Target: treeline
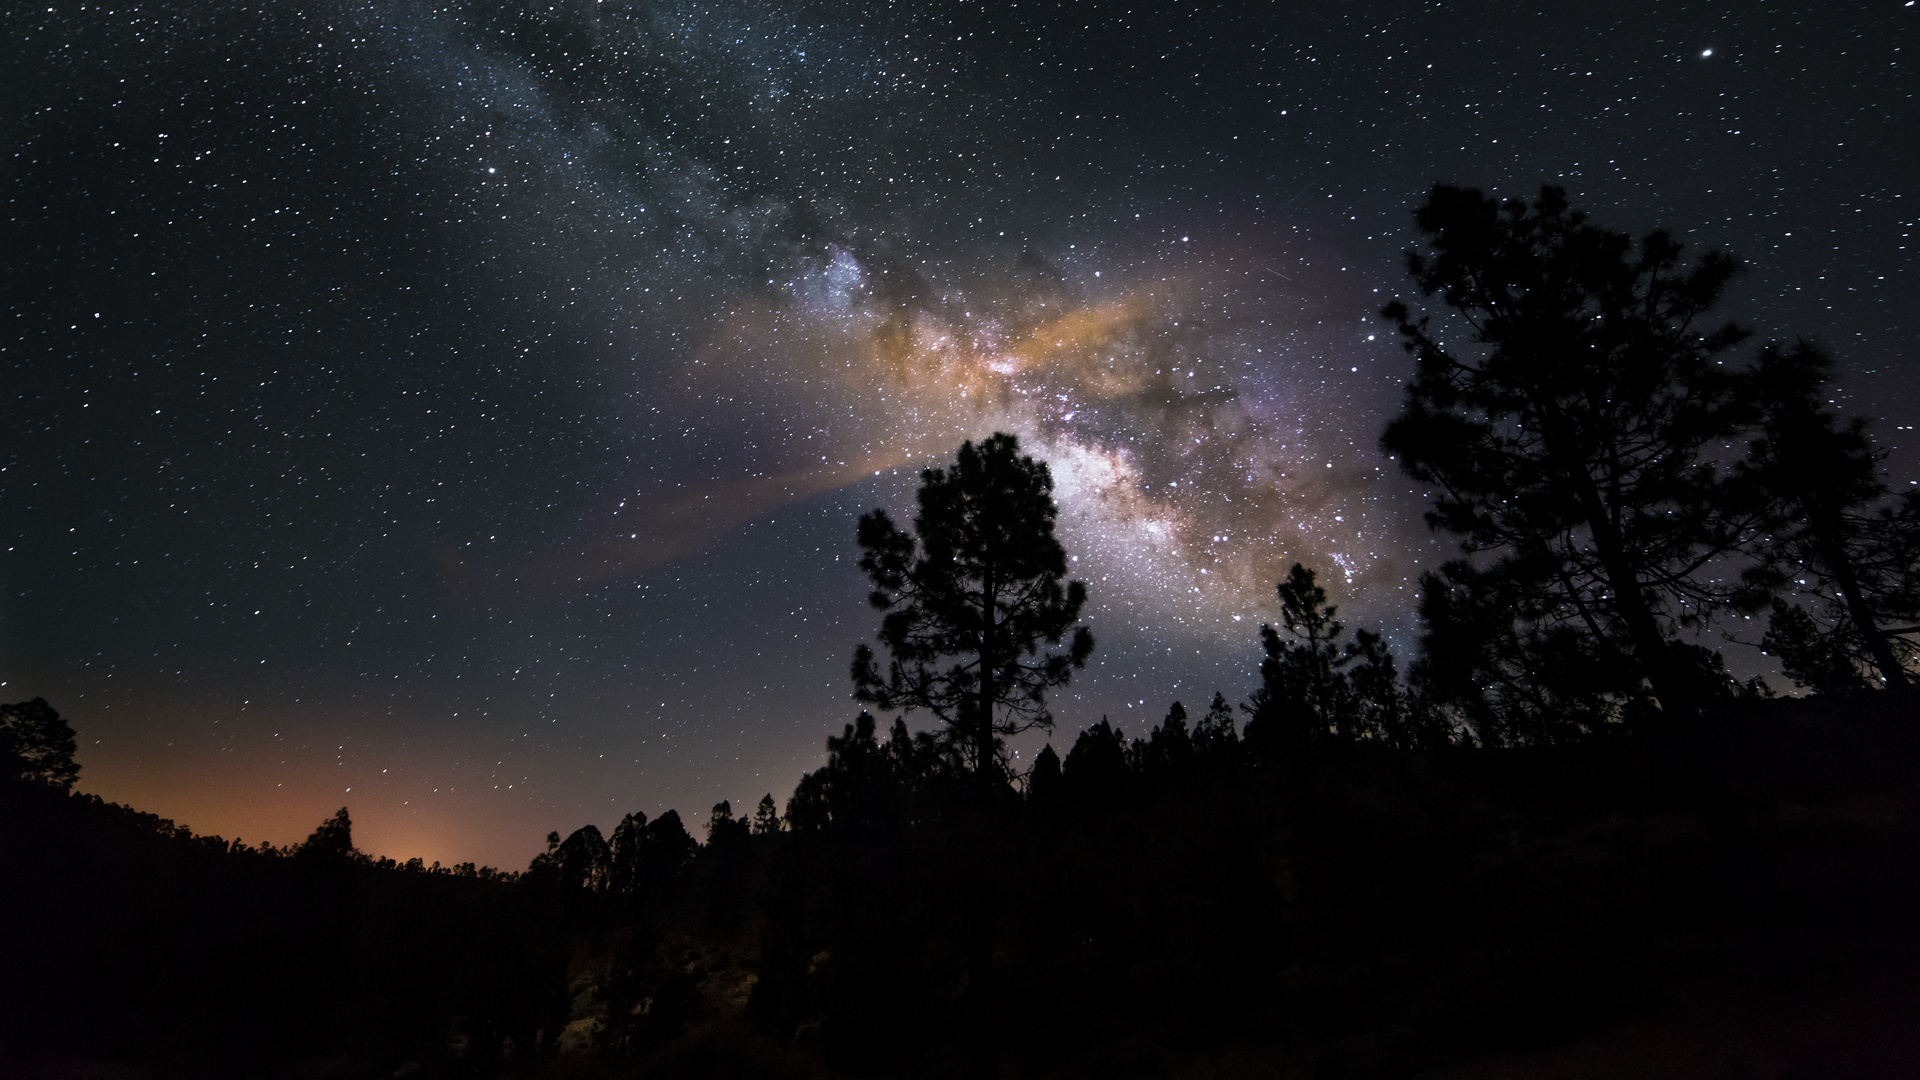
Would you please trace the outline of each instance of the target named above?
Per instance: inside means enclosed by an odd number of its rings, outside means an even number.
[[[406,871],[352,854],[350,824],[335,816],[296,857],[265,857],[42,782],[0,782],[3,952],[11,977],[0,990],[0,1070],[29,1076],[48,1053],[169,1066],[149,1075],[407,1075],[945,1076],[983,1055],[1025,1075],[1241,1075],[1294,1067],[1329,1076],[1406,1076],[1482,1050],[1549,1040],[1655,1007],[1669,982],[1755,968],[1792,982],[1845,976],[1830,954],[1861,956],[1910,928],[1920,880],[1905,853],[1920,835],[1915,729],[1869,705],[1765,700],[1685,733],[1520,748],[1394,747],[1374,737],[1263,751],[1220,698],[1203,714],[1176,708],[1132,739],[1103,722],[1081,734],[1064,757],[984,801],[967,765],[927,734],[862,718],[838,735],[777,829],[719,811],[698,844],[672,814],[616,831],[602,861],[561,839],[510,880]],[[983,903],[991,958],[985,992],[970,978],[969,956]]]
[[[110,816],[123,830],[201,854],[224,854],[238,857],[291,858],[353,862],[380,869],[504,880],[512,880],[516,875],[467,862],[447,867],[415,857],[404,862],[364,854],[352,845],[350,815],[346,806],[319,824],[306,841],[278,847],[269,840],[252,846],[239,837],[229,840],[217,835],[199,835],[170,819],[115,803],[107,803],[95,794],[73,794],[97,814]],[[73,729],[44,698],[0,705],[0,778],[48,786],[71,793],[81,769],[73,757],[78,747]]]
[[[498,1060],[502,1038],[529,1040],[540,1025],[517,1020],[542,1016],[564,992],[567,951],[540,899],[513,885],[511,875],[418,871],[355,853],[344,814],[329,820],[309,842],[278,849],[198,836],[178,824],[35,779],[6,778],[0,784],[0,994],[0,1075],[91,1075],[89,1062],[127,1062],[130,1076],[270,1076],[299,1062],[372,1055],[387,1061],[383,1076],[413,1056],[449,1054],[442,1033],[453,1017],[475,1017],[468,1038],[493,1040],[487,1052]]]

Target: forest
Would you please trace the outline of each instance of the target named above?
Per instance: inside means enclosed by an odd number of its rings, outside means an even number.
[[[1592,223],[1551,186],[1523,201],[1438,185],[1414,214],[1423,244],[1407,256],[1411,295],[1384,308],[1414,364],[1381,451],[1432,494],[1426,522],[1457,554],[1421,577],[1418,653],[1403,665],[1378,631],[1348,626],[1314,569],[1295,562],[1281,580],[1245,701],[1172,702],[1148,732],[1057,726],[1048,704],[1099,648],[1055,525],[1052,475],[1009,434],[992,434],[923,473],[911,523],[872,511],[852,536],[877,620],[870,642],[851,643],[852,718],[786,802],[714,806],[691,826],[675,811],[553,832],[526,870],[398,862],[358,852],[347,807],[293,847],[247,846],[77,792],[76,733],[44,699],[0,706],[0,1074],[76,1077],[917,1077],[1689,1075],[1888,1076],[1920,1059],[1909,1015],[1920,991],[1920,717],[1913,674],[1920,623],[1920,493],[1893,493],[1868,421],[1831,410],[1832,358],[1813,342],[1760,342],[1713,312],[1739,265],[1656,232],[1640,239]],[[1731,675],[1719,644],[1754,633],[1779,682]],[[1037,730],[1048,746],[1017,768],[1008,741]]]

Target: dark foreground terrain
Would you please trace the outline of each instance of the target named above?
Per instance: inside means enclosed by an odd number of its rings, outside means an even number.
[[[1141,768],[1070,768],[1057,787],[992,807],[862,766],[842,744],[832,785],[802,828],[759,834],[732,828],[619,888],[552,855],[530,873],[497,878],[375,864],[336,842],[287,853],[248,850],[50,786],[9,782],[0,799],[0,1075],[67,1077],[936,1077],[974,1075],[989,1058],[1003,1077],[1920,1077],[1920,722],[1861,698],[1851,703],[1758,702],[1701,730],[1524,750],[1325,748],[1276,760],[1203,752]],[[987,927],[993,944],[989,985],[969,986],[967,951]]]

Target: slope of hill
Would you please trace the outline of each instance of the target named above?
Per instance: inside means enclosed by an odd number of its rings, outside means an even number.
[[[766,835],[728,834],[625,890],[568,879],[551,857],[517,879],[404,870],[315,844],[292,854],[243,850],[121,807],[39,785],[1,786],[0,1059],[10,1074],[119,1077],[334,1076],[949,1076],[976,1070],[984,1047],[1004,1076],[1499,1076],[1624,1074],[1785,1075],[1856,1043],[1863,1073],[1920,1050],[1895,1021],[1915,998],[1910,969],[1920,922],[1920,730],[1869,706],[1759,702],[1708,730],[1524,750],[1405,753],[1346,746],[1274,763],[1234,754],[1066,783],[1052,795],[987,808],[877,778],[829,824]],[[992,986],[968,987],[967,942],[984,924],[992,935]]]

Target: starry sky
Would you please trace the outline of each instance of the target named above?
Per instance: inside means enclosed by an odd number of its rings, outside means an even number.
[[[1316,567],[1349,618],[1412,650],[1412,583],[1450,550],[1421,524],[1422,496],[1375,448],[1411,366],[1376,311],[1402,292],[1412,209],[1437,180],[1518,196],[1555,182],[1606,225],[1730,249],[1749,264],[1721,309],[1766,337],[1812,336],[1840,356],[1839,405],[1873,417],[1899,487],[1920,478],[1900,443],[1918,421],[1916,18],[1913,2],[1295,3],[768,0],[516,0],[248,3],[58,0],[6,8],[0,355],[0,701],[46,696],[80,731],[81,788],[232,838],[294,842],[345,803],[364,851],[522,867],[551,830],[675,807],[693,824],[718,800],[783,799],[854,712],[846,664],[877,624],[855,565],[854,519],[876,505],[909,512],[919,469],[998,429],[1049,462],[1099,650],[1056,707],[1062,742],[1104,714],[1138,735],[1174,700],[1243,699],[1257,681],[1257,624],[1275,616],[1273,584],[1294,559]]]

